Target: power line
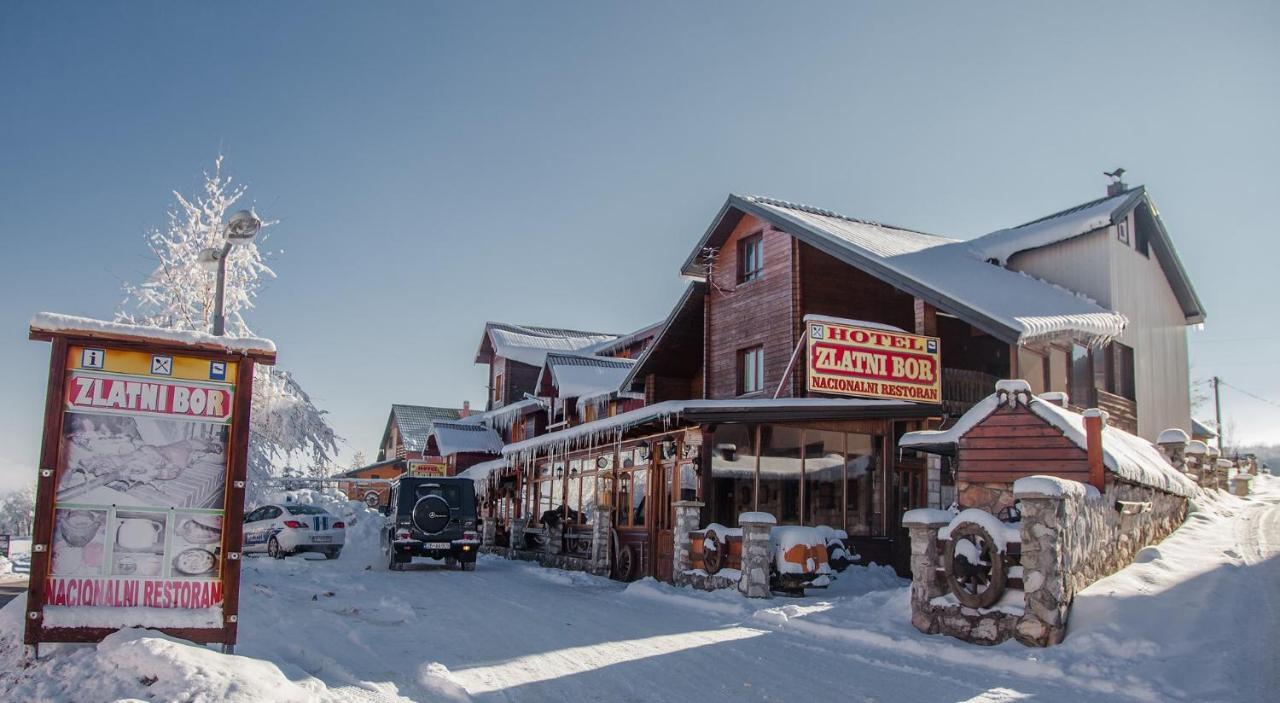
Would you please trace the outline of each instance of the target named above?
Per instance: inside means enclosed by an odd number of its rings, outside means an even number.
[[[1219,383],[1229,387],[1236,391],[1241,393],[1255,400],[1280,408],[1280,403],[1257,395],[1249,391],[1247,391],[1223,380],[1219,379]]]

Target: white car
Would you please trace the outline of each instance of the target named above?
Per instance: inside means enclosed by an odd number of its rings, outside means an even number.
[[[250,511],[244,518],[243,539],[243,552],[248,553],[266,553],[274,558],[280,558],[300,552],[320,552],[330,559],[337,559],[345,543],[345,523],[323,509],[312,505],[290,504],[267,504]]]

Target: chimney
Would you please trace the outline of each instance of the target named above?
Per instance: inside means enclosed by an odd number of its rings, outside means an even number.
[[[1089,484],[1095,487],[1100,492],[1105,491],[1105,472],[1104,465],[1102,431],[1106,424],[1108,415],[1105,411],[1094,408],[1085,411],[1083,415],[1084,419],[1089,476]]]
[[[459,418],[467,418],[470,414],[470,404],[468,400],[464,400],[462,409],[459,413]]]
[[[1125,172],[1125,168],[1117,168],[1111,172],[1104,172],[1105,175],[1112,179],[1107,188],[1107,197],[1113,197],[1122,193],[1128,189],[1128,185],[1123,182],[1122,177]]]

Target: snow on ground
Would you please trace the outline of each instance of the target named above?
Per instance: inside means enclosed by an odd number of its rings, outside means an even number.
[[[747,601],[732,593],[704,593],[647,580],[631,584],[485,557],[470,574],[419,561],[409,572],[390,572],[373,564],[370,539],[352,540],[339,561],[251,558],[244,563],[240,644],[234,657],[137,630],[123,631],[97,646],[53,645],[37,664],[25,669],[20,657],[21,598],[0,612],[0,700],[97,701],[131,697],[148,700],[231,701],[686,701],[801,700],[902,701],[1269,701],[1278,681],[1276,635],[1280,630],[1280,480],[1267,476],[1254,483],[1259,495],[1247,501],[1228,497],[1205,503],[1172,538],[1143,552],[1139,562],[1079,593],[1066,642],[1049,649],[1030,649],[1011,642],[987,649],[917,632],[909,624],[908,584],[883,567],[851,567],[827,590],[811,590],[806,598]]]

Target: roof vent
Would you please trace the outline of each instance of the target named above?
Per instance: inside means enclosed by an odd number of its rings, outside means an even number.
[[[1128,190],[1128,186],[1123,182],[1122,177],[1125,172],[1124,168],[1120,167],[1111,172],[1104,172],[1104,174],[1112,179],[1107,188],[1107,197],[1113,197],[1122,193]]]

